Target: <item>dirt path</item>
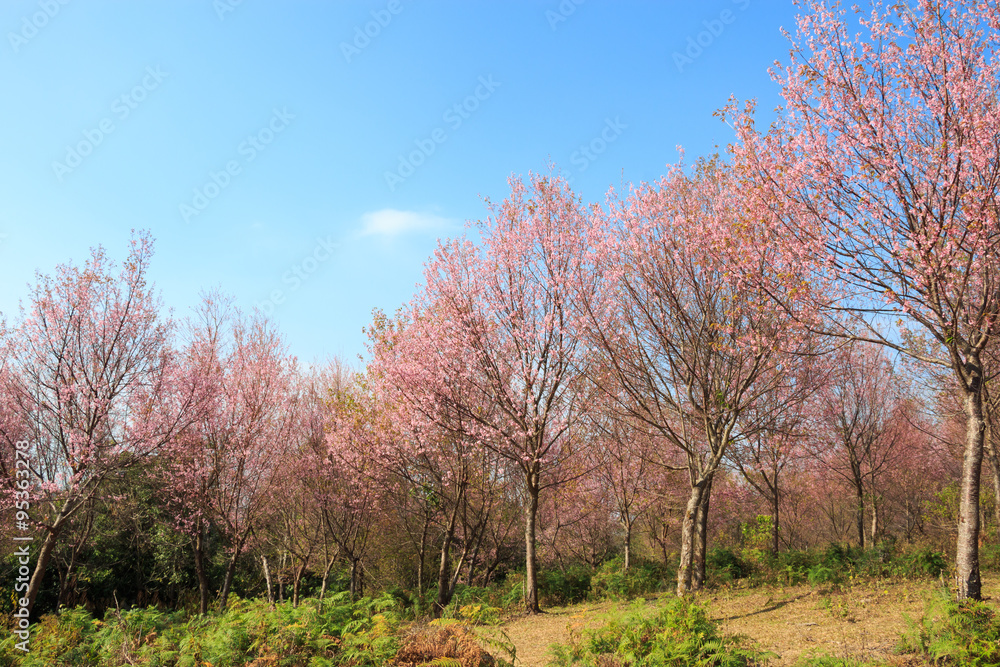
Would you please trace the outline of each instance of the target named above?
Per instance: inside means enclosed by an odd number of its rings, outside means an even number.
[[[748,635],[760,648],[778,655],[769,665],[776,667],[792,666],[800,656],[815,653],[866,661],[881,660],[891,664],[923,664],[892,654],[901,634],[907,629],[906,616],[918,621],[928,598],[939,584],[933,581],[864,582],[833,590],[806,586],[710,591],[699,595],[699,602],[707,607],[711,618],[720,621],[723,633]],[[648,610],[651,615],[659,606],[654,598],[647,602],[605,602],[549,609],[543,615],[516,618],[500,628],[517,648],[516,667],[543,667],[549,663],[549,647],[555,643],[566,643],[572,634],[600,626],[627,611]],[[984,589],[987,593],[997,591],[1000,578],[984,576]],[[481,628],[484,634],[499,635],[498,629]]]

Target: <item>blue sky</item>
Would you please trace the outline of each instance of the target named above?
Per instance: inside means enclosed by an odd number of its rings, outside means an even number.
[[[620,1],[570,0],[311,2],[292,0],[168,0],[137,2],[85,0],[5,0],[0,6],[0,286],[0,313],[11,320],[37,271],[49,274],[58,263],[85,261],[92,246],[103,245],[112,257],[123,258],[131,228],[149,229],[157,242],[150,276],[177,317],[187,316],[203,290],[219,287],[242,307],[267,309],[284,333],[291,351],[307,363],[338,354],[351,362],[364,352],[364,328],[374,307],[392,311],[411,297],[439,237],[462,235],[466,221],[486,215],[483,197],[503,199],[509,175],[559,168],[585,200],[601,200],[609,185],[656,179],[683,146],[689,158],[713,152],[732,138],[732,131],[711,114],[731,97],[757,99],[763,120],[781,100],[766,68],[789,52],[780,27],[792,29],[797,8],[783,0]]]

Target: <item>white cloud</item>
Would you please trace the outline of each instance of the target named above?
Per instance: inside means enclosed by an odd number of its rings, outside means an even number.
[[[431,234],[444,232],[453,226],[450,220],[431,214],[392,209],[388,208],[362,214],[362,227],[357,236],[380,236],[386,238],[392,238],[408,233]]]

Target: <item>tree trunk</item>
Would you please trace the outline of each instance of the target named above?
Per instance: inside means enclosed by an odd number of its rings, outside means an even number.
[[[450,585],[451,577],[451,556],[450,552],[455,530],[462,492],[460,489],[459,494],[459,501],[455,503],[444,537],[442,544],[440,556],[438,578],[438,590],[434,607],[434,616],[438,618],[450,601],[452,589]]]
[[[870,544],[873,548],[876,544],[879,527],[879,518],[878,503],[874,496],[872,499],[872,516],[870,538]]]
[[[220,594],[219,609],[220,613],[225,611],[236,567],[240,549],[238,547],[234,552],[227,566],[222,590]]]
[[[324,599],[328,583],[329,574],[335,561],[336,556],[329,558],[325,567],[322,579],[321,590],[319,595],[319,599],[322,600]]]
[[[692,563],[692,591],[701,590],[704,585],[706,572],[708,518],[712,483],[712,476],[705,483],[698,509],[697,519],[695,525],[695,548]]]
[[[980,529],[979,512],[980,480],[984,445],[985,425],[983,411],[981,386],[975,383],[971,390],[965,391],[964,404],[967,420],[966,444],[963,459],[956,557],[957,596],[959,600],[970,598],[977,600],[981,599],[981,583],[979,567],[979,535]]]
[[[623,521],[625,530],[624,551],[624,569],[627,573],[631,564],[631,547],[632,537],[633,521],[629,520]]]
[[[209,585],[204,560],[204,526],[200,518],[197,523],[197,532],[194,551],[196,573],[199,584],[199,615],[207,614],[208,610],[209,594]]]
[[[529,500],[526,510],[525,533],[526,557],[525,602],[527,613],[532,614],[541,613],[538,597],[536,546],[536,523],[539,493],[538,482],[538,471],[533,471],[527,475],[527,481]]]
[[[363,586],[362,575],[360,564],[360,558],[352,556],[351,561],[350,588],[350,593],[352,601],[356,601],[363,592]]]
[[[417,577],[417,586],[418,598],[422,601],[425,588],[424,585],[424,572],[428,533],[430,524],[430,517],[426,514],[419,545]]]
[[[304,571],[307,565],[308,559],[303,559],[300,565],[294,570],[293,589],[293,596],[292,601],[293,607],[297,607],[299,602],[299,595],[301,579],[304,573]]]
[[[681,527],[681,537],[680,560],[677,575],[677,596],[684,596],[692,591],[692,574],[694,558],[695,527],[704,487],[704,480],[692,485],[689,498],[686,505]]]
[[[28,589],[24,596],[28,599],[27,610],[31,613],[48,565],[55,547],[62,528],[62,515],[60,515],[52,527],[48,531],[44,540],[33,572],[28,585]]]
[[[262,554],[261,556],[265,578],[268,602],[273,605],[274,601],[272,583],[268,562],[266,556]]]
[[[777,555],[780,549],[779,532],[780,523],[779,508],[779,497],[775,488],[772,497],[772,529],[773,533],[772,538],[772,554]]]
[[[863,550],[866,548],[866,530],[865,525],[866,509],[862,485],[859,481],[855,483],[856,501],[856,526],[860,548]]]

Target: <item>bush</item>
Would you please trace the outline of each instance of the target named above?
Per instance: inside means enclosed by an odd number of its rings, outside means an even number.
[[[463,627],[456,625],[447,625],[434,629],[425,629],[415,632],[404,638],[392,664],[402,667],[416,667],[428,664],[458,667],[492,667],[497,664],[496,660],[480,646],[475,636]]]
[[[740,667],[761,664],[768,656],[745,646],[745,640],[739,637],[719,635],[716,622],[709,620],[704,609],[687,599],[672,598],[656,617],[648,618],[636,615],[575,637],[568,645],[555,645],[552,650],[554,666],[582,665],[588,667],[611,665],[660,666],[716,665],[728,667]]]
[[[729,548],[716,547],[710,550],[706,559],[706,568],[709,575],[723,582],[728,582],[749,576],[752,571],[751,565]]]
[[[557,569],[543,570],[538,573],[538,585],[540,602],[544,605],[562,605],[578,603],[587,599],[590,591],[592,572],[590,568],[584,565],[577,565],[564,570]]]
[[[634,564],[627,570],[623,570],[623,562],[616,558],[602,564],[592,576],[590,583],[590,595],[592,599],[613,599],[630,598],[663,590],[667,584],[665,570],[661,564],[650,562],[642,562]]]
[[[29,654],[16,650],[10,637],[0,642],[0,664],[4,666],[44,667],[62,665],[92,665],[106,667],[128,664],[146,667],[192,667],[206,663],[217,665],[245,665],[259,659],[261,664],[320,667],[340,665],[365,666],[384,665],[398,652],[398,631],[401,618],[399,601],[388,595],[351,602],[345,592],[326,601],[306,600],[298,608],[285,603],[272,606],[261,600],[242,600],[232,595],[226,613],[187,617],[181,612],[166,614],[154,608],[124,611],[108,610],[103,621],[94,619],[84,609],[67,610],[57,615],[46,615],[32,629]]]
[[[959,602],[954,601],[946,589],[930,604],[919,623],[908,620],[910,630],[902,636],[898,650],[902,653],[915,653],[930,657],[936,664],[983,665],[1000,665],[1000,624],[993,609],[981,602],[971,600]]]

